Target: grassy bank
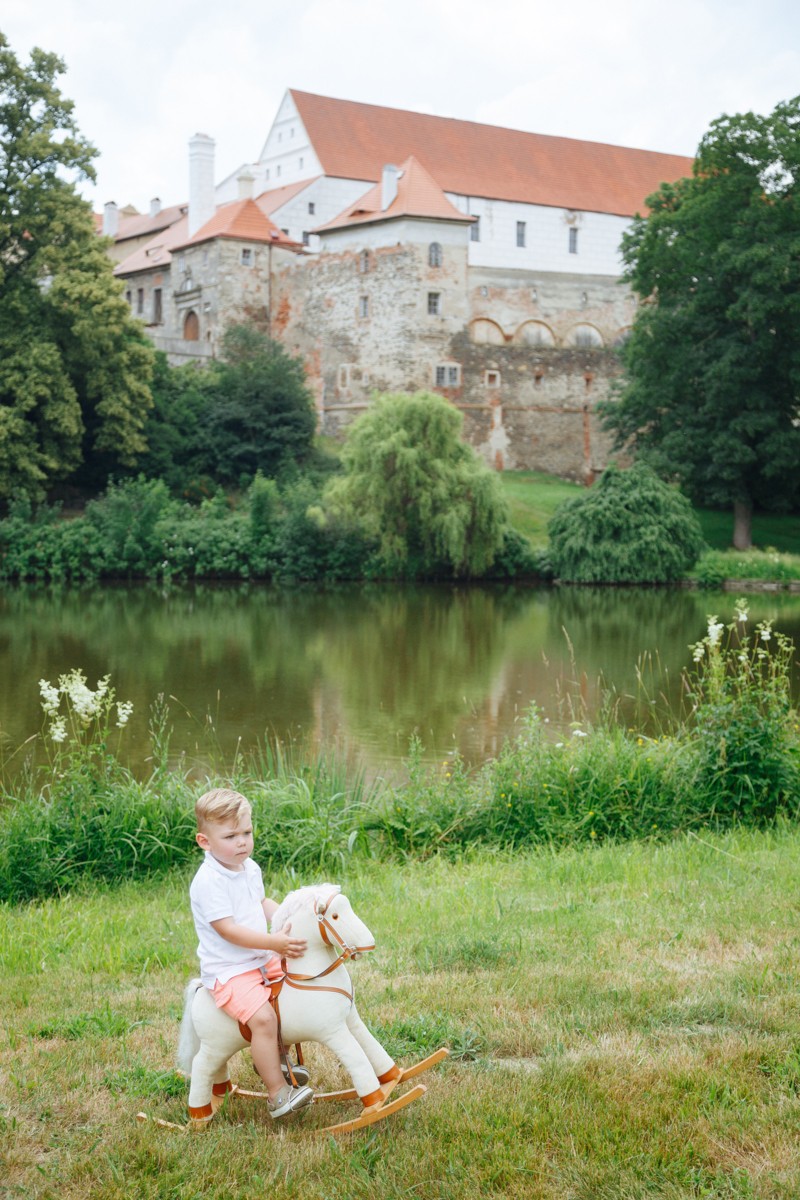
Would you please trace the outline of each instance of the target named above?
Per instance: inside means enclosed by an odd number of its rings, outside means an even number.
[[[338,879],[377,936],[378,950],[353,967],[362,1014],[401,1062],[409,1062],[445,1041],[453,1059],[428,1076],[429,1093],[414,1107],[378,1128],[335,1143],[312,1132],[352,1110],[319,1106],[278,1129],[262,1109],[239,1100],[220,1112],[209,1132],[195,1137],[135,1124],[136,1110],[182,1121],[186,1086],[171,1070],[182,986],[194,967],[194,938],[186,902],[187,875],[18,908],[0,907],[1,1082],[2,1194],[33,1200],[191,1200],[200,1195],[234,1200],[259,1194],[300,1200],[499,1197],[533,1200],[638,1200],[645,1197],[775,1200],[800,1194],[800,1058],[797,1053],[800,834],[782,830],[682,837],[671,843],[614,845],[390,865],[353,862]],[[317,1048],[309,1050],[316,1087],[340,1083],[339,1067]],[[257,1084],[249,1063],[240,1055],[233,1070],[243,1087]],[[285,874],[269,882],[276,894],[292,884]]]
[[[505,472],[500,477],[503,490],[509,502],[512,526],[519,532],[525,535],[536,548],[547,548],[547,523],[560,502],[581,493],[581,485],[570,483],[552,476],[534,472]],[[800,514],[788,514],[756,513],[753,519],[753,542],[756,547],[762,549],[770,548],[786,554],[800,555]],[[732,546],[733,524],[733,513],[702,509],[695,509],[704,538],[712,550],[725,551]]]

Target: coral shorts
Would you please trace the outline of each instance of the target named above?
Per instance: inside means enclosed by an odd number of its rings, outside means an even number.
[[[211,993],[218,1007],[243,1024],[247,1024],[251,1017],[265,1004],[269,1002],[270,992],[260,968],[255,968],[234,976],[223,983],[217,980]],[[279,958],[271,958],[264,968],[268,979],[280,978],[282,972]]]

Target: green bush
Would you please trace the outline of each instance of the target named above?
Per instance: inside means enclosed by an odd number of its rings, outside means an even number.
[[[677,489],[663,482],[646,466],[638,464],[628,470],[609,467],[592,488],[559,506],[549,524],[549,555],[555,575],[562,580],[586,583],[665,583],[681,579],[697,560],[703,545],[699,524],[688,502]]]

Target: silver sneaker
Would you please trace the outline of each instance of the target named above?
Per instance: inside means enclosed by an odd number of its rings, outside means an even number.
[[[303,1108],[312,1102],[314,1093],[309,1086],[293,1087],[287,1084],[277,1095],[274,1099],[268,1101],[268,1108],[270,1115],[273,1119],[282,1117]]]

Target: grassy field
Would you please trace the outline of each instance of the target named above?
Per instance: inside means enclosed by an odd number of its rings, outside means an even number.
[[[530,539],[534,547],[545,547],[547,543],[547,524],[555,509],[562,501],[580,493],[581,485],[570,483],[556,477],[534,472],[504,472],[500,477],[503,490],[509,502],[512,526]],[[780,515],[765,513],[755,515],[753,522],[753,542],[759,548],[771,547],[787,553],[800,554],[800,514]],[[712,549],[728,549],[732,546],[733,518],[731,512],[697,509],[697,514],[705,540]]]
[[[789,829],[531,854],[396,866],[361,863],[339,881],[377,936],[378,950],[353,967],[362,1015],[402,1063],[408,1063],[446,1042],[453,1057],[429,1075],[427,1096],[380,1127],[336,1140],[314,1132],[354,1109],[319,1105],[278,1128],[254,1102],[232,1101],[203,1135],[164,1131],[134,1121],[135,1111],[182,1121],[186,1086],[171,1070],[182,987],[195,966],[185,878],[53,900],[38,906],[0,908],[0,985],[4,1015],[0,1045],[0,1195],[31,1200],[247,1198],[322,1200],[509,1198],[564,1200],[700,1199],[763,1200],[800,1196],[800,834]],[[310,1047],[314,1083],[324,1089],[340,1081],[337,1065]],[[245,1086],[257,1083],[242,1055],[233,1074]],[[272,880],[276,894],[290,882]]]

